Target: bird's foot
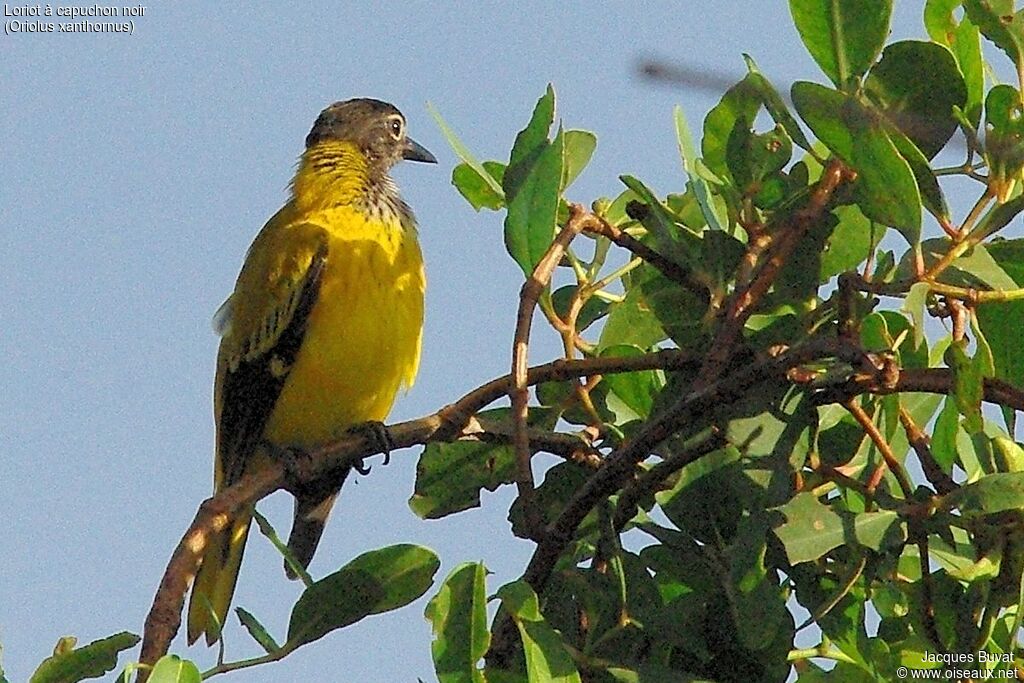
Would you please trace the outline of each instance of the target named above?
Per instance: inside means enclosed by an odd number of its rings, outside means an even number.
[[[381,421],[369,421],[352,426],[346,430],[346,434],[366,437],[376,451],[384,455],[383,464],[387,465],[390,461],[390,453],[394,446],[393,440],[386,426]],[[368,475],[372,468],[364,463],[364,458],[361,458],[351,466],[362,475]]]

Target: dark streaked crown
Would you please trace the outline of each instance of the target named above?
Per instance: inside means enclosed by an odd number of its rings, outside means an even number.
[[[321,112],[306,139],[307,149],[326,141],[340,141],[354,143],[374,167],[385,172],[402,158],[419,161],[436,162],[433,156],[419,145],[407,137],[404,117],[396,107],[383,101],[367,98],[357,98],[332,104]]]

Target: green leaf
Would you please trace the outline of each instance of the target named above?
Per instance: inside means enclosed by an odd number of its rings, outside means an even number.
[[[958,509],[966,517],[974,516],[1024,508],[1024,472],[990,474],[945,496],[943,507],[947,509]]]
[[[580,676],[560,636],[544,619],[540,612],[537,596],[526,582],[518,581],[501,587],[497,593],[504,608],[515,622],[521,635],[528,676],[530,681],[542,681],[546,683],[580,683]]]
[[[485,683],[485,679],[478,665],[490,645],[490,634],[487,627],[485,584],[486,569],[482,563],[463,563],[455,568],[445,580],[436,596],[430,600],[425,611],[425,618],[431,622],[434,636],[431,648],[439,683]]]
[[[165,655],[156,662],[147,683],[201,683],[202,677],[197,667],[191,661],[182,659],[175,655]]]
[[[408,503],[413,512],[425,519],[436,519],[468,509],[480,506],[480,493],[482,488],[492,492],[502,485],[512,483],[515,477],[514,453],[511,447],[482,443],[456,441],[452,443],[428,443],[418,462],[414,493]],[[490,410],[480,415],[492,414]]]
[[[1016,282],[999,263],[993,257],[985,245],[979,244],[970,249],[967,254],[955,260],[952,265],[958,270],[967,272],[992,289],[1001,290],[1009,290],[1017,288]],[[944,240],[940,240],[945,248],[949,244]]]
[[[965,108],[967,100],[966,86],[951,50],[941,45],[930,42],[908,40],[894,43],[886,47],[880,61],[871,70],[865,84],[865,92],[870,100],[880,107],[887,119],[893,122],[930,160],[942,149],[959,126],[953,114],[953,107]]]
[[[713,230],[722,230],[727,223],[726,219],[720,216],[711,198],[711,193],[707,182],[696,171],[698,161],[697,152],[682,109],[678,104],[674,109],[674,118],[677,142],[680,154],[683,170],[688,176],[687,186],[697,200],[702,215],[709,228]]]
[[[889,27],[892,10],[892,0],[790,0],[790,10],[797,29],[807,49],[823,71],[839,88],[845,87],[850,79],[859,77],[865,73],[877,57],[889,33]]]
[[[925,324],[925,309],[927,297],[930,291],[930,286],[926,283],[915,283],[910,289],[900,310],[908,316],[912,323],[914,335],[914,346],[918,347],[924,342]]]
[[[983,398],[983,382],[984,376],[982,370],[983,364],[976,362],[966,354],[965,344],[955,342],[947,348],[945,355],[947,363],[952,370],[953,378],[953,389],[952,393],[960,413],[966,418],[963,425],[969,434],[981,433],[983,427],[983,420],[981,412],[981,405]]]
[[[858,203],[865,215],[876,221],[893,227],[900,232],[912,247],[919,242],[922,218],[921,211],[921,196],[910,166],[883,130],[874,123],[858,116],[852,126],[853,140],[853,150],[850,164],[860,174],[855,187]]]
[[[608,383],[612,392],[640,417],[644,419],[648,418],[656,395],[664,385],[664,382],[656,371],[650,370],[645,370],[626,373],[614,373],[605,376],[603,381]],[[628,345],[615,345],[601,349],[600,357],[633,357],[645,355],[645,351],[638,346]]]
[[[628,175],[621,175],[620,180],[639,197],[647,211],[641,222],[646,229],[652,234],[657,248],[662,254],[677,263],[696,267],[699,263],[698,255],[701,245],[695,231],[680,221],[654,194],[641,180]]]
[[[536,488],[533,503],[541,515],[544,524],[553,522],[564,509],[567,502],[576,491],[585,483],[591,471],[571,461],[566,461],[553,466],[545,472],[543,482]],[[526,524],[523,508],[522,499],[517,497],[509,510],[508,517],[512,527],[513,534],[520,538],[529,538],[529,530]],[[596,514],[592,512],[578,527],[577,536],[582,537],[593,531],[593,524]]]
[[[824,252],[821,256],[821,262],[818,282],[827,282],[831,277],[854,269],[861,263],[865,261],[872,245],[872,224],[856,205],[840,206],[833,210],[833,214],[837,217],[839,222],[828,238]],[[877,227],[876,232],[881,233],[885,228]]]
[[[564,152],[563,177],[560,188],[563,190],[570,186],[589,162],[596,147],[597,138],[592,132],[580,130],[567,130],[564,135]]]
[[[731,178],[726,159],[726,152],[729,138],[738,121],[743,120],[749,124],[753,122],[762,104],[760,94],[752,76],[749,75],[728,90],[717,105],[708,113],[704,120],[702,144],[703,164],[718,176],[724,178]]]
[[[1006,53],[1014,65],[1023,64],[1022,55],[1024,48],[1024,11],[1015,12],[1014,0],[964,0],[963,6],[969,19],[977,26],[985,37]]]
[[[289,623],[288,646],[293,648],[317,640],[332,631],[354,623],[367,616],[397,609],[415,600],[428,590],[439,565],[437,556],[425,547],[408,544],[399,544],[367,552],[357,557],[339,570],[316,582],[305,590],[293,608]]]
[[[820,503],[814,494],[806,492],[796,495],[790,502],[778,509],[786,516],[786,522],[774,530],[784,546],[790,563],[795,564],[815,560],[838,546],[855,542],[875,550],[898,545],[906,538],[906,531],[896,511],[871,512],[854,515],[849,513],[839,514],[830,507]]]
[[[239,620],[253,638],[268,654],[272,654],[280,650],[280,647],[266,629],[253,614],[241,607],[236,607],[235,610]]]
[[[811,145],[795,118],[791,115],[785,103],[778,92],[768,79],[761,73],[753,59],[748,55],[744,54],[744,58],[750,73],[752,83],[759,93],[762,101],[773,120],[783,127],[793,142],[805,150],[811,151]]]
[[[594,322],[607,315],[610,305],[607,301],[592,295],[580,309],[576,319],[577,327],[579,331],[585,330]],[[566,285],[554,291],[551,296],[552,304],[556,312],[564,319],[568,313],[572,297],[578,289],[578,285]]]
[[[887,132],[889,137],[903,158],[907,161],[919,189],[924,207],[943,225],[952,226],[952,221],[950,211],[943,192],[935,175],[927,159],[917,146],[899,130],[891,128]]]
[[[549,146],[549,131],[554,121],[555,105],[555,95],[553,87],[549,84],[544,95],[538,100],[527,126],[517,134],[510,155],[510,160],[502,184],[506,196],[515,195],[526,180],[539,158]]]
[[[982,304],[975,309],[980,326],[991,349],[994,365],[994,376],[1017,386],[1024,386],[1024,344],[1021,344],[1020,332],[1024,327],[1024,300]],[[1012,278],[1018,287],[1024,284],[1024,239],[989,242],[987,252],[1005,274]],[[1014,422],[1014,411],[1008,407],[1003,413],[1008,426]]]
[[[493,186],[494,181],[500,183],[504,175],[505,165],[498,162],[489,161],[483,162],[482,166],[490,180],[482,176],[471,166],[463,161],[452,170],[452,183],[469,203],[478,211],[482,208],[498,210],[504,207],[504,196],[498,187],[497,192]]]
[[[611,305],[608,317],[599,339],[598,350],[602,351],[612,346],[631,345],[647,349],[666,338],[665,331],[653,313],[640,288],[636,287],[629,290],[623,300]]]
[[[828,148],[858,172],[858,180],[855,187],[857,202],[865,216],[879,223],[895,227],[913,246],[919,241],[921,224],[921,195],[911,167],[894,145],[873,115],[851,96],[813,83],[797,82],[792,86],[792,95],[797,111],[818,137]]]
[[[818,138],[832,153],[849,163],[853,155],[853,135],[844,118],[844,110],[848,109],[852,100],[843,93],[815,83],[797,80],[791,87],[791,96],[796,110]]]
[[[74,683],[82,680],[101,677],[116,667],[119,653],[135,646],[140,640],[139,636],[128,632],[121,632],[106,638],[94,641],[82,647],[60,651],[42,661],[30,679],[30,683]]]
[[[492,192],[500,196],[505,196],[501,186],[475,157],[454,133],[431,103],[427,103],[427,109],[434,118],[446,139],[459,158],[477,173],[478,177],[488,184]]]
[[[962,0],[927,0],[924,15],[925,26],[932,40],[948,47],[952,51],[965,82],[967,95],[964,110],[970,122],[976,129],[980,121],[984,93],[984,66],[978,28],[966,17],[958,23],[955,12],[962,6]]]
[[[504,225],[505,248],[529,277],[553,241],[558,214],[563,169],[564,147],[564,134],[560,128],[554,142],[546,144],[535,159],[535,163],[524,170],[525,178],[520,182],[513,183],[510,178],[513,168],[511,163],[505,174],[507,213]]]
[[[958,434],[961,430],[959,423],[959,412],[953,399],[947,396],[932,431],[932,453],[937,463],[947,474],[952,472],[952,467],[957,459],[957,449]]]

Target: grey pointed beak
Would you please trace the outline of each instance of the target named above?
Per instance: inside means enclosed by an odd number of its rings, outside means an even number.
[[[410,138],[407,138],[403,154],[403,158],[407,160],[428,163],[437,163],[436,157],[424,147]]]

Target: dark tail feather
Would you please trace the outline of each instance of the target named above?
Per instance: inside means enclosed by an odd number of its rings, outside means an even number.
[[[341,475],[328,477],[331,485],[327,486],[324,482],[316,482],[295,494],[294,519],[288,542],[288,548],[302,567],[307,568],[313,557],[323,532],[332,507],[347,473]],[[284,566],[287,577],[293,579],[299,578],[285,560]]]

